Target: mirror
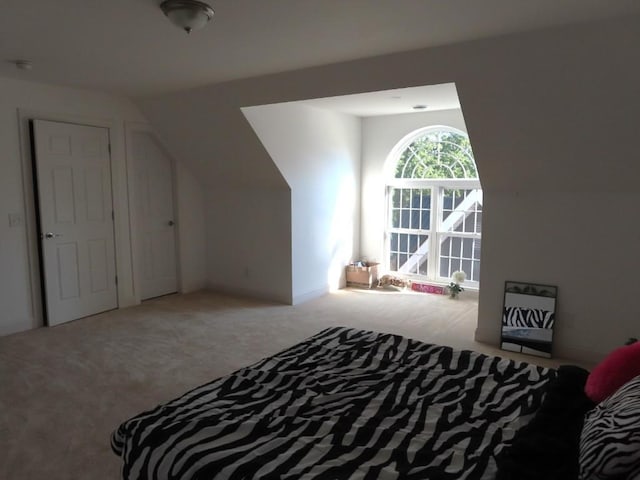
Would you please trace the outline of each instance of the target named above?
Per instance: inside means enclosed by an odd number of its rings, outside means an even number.
[[[505,350],[535,355],[550,358],[552,350],[552,343],[557,293],[557,287],[553,286],[525,283],[507,281],[505,284],[504,303],[502,318],[501,348]]]

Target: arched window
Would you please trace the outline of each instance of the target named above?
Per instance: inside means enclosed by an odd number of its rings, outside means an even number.
[[[388,270],[400,273],[419,276],[430,280],[448,282],[452,273],[458,270],[464,271],[471,286],[479,283],[482,212],[482,192],[472,151],[468,138],[463,132],[447,127],[430,127],[413,133],[398,144],[389,158],[387,176],[388,219],[385,234],[385,254]]]

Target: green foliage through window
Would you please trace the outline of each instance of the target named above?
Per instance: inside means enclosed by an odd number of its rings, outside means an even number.
[[[478,176],[469,139],[464,135],[445,130],[439,130],[427,133],[413,141],[403,152],[396,166],[395,178],[460,178],[477,179]]]

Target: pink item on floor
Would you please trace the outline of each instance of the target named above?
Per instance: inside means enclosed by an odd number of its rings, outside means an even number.
[[[446,293],[444,287],[440,286],[426,284],[416,283],[412,283],[411,287],[412,290],[424,293],[442,294]]]

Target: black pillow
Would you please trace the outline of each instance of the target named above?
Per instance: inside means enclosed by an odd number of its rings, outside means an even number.
[[[540,408],[530,423],[517,432],[510,446],[506,447],[496,459],[498,470],[496,480],[570,480],[579,478],[579,444],[584,415],[595,406],[585,394],[583,389],[590,372],[578,366],[567,365],[559,367],[556,377],[548,383],[545,398]]]

